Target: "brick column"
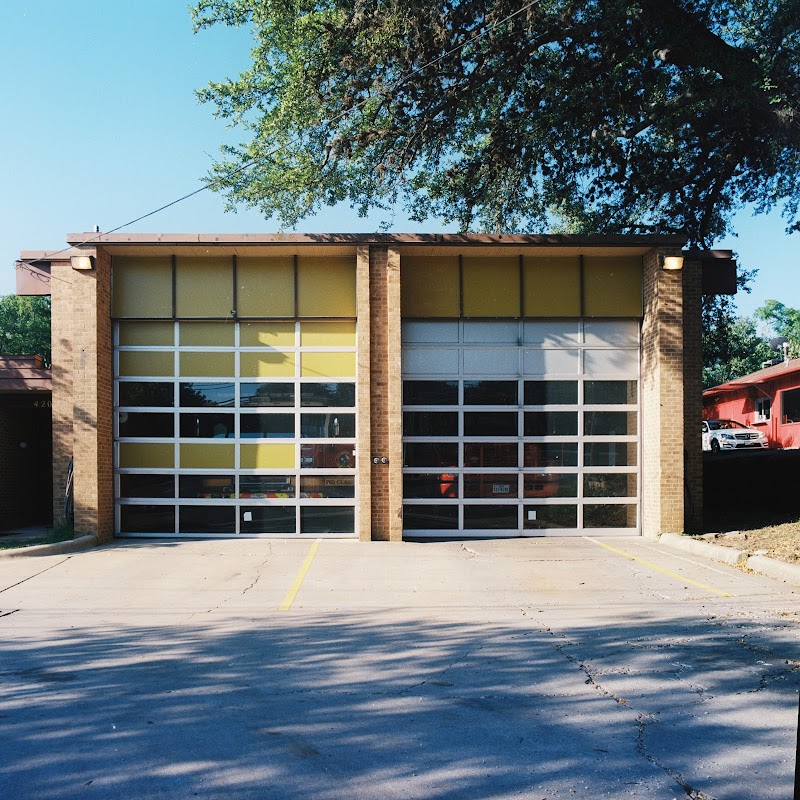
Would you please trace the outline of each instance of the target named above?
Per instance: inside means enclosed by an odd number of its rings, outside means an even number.
[[[102,250],[97,251],[94,270],[72,270],[73,302],[73,363],[75,498],[75,531],[97,534],[102,541],[113,538],[113,443],[112,426],[113,356],[110,309],[111,291],[110,257]]]
[[[402,537],[402,473],[401,428],[400,314],[399,254],[382,244],[370,247],[370,381],[371,403],[370,412],[372,457],[387,458],[387,463],[371,463],[372,540],[399,541]]]
[[[401,317],[400,254],[396,248],[389,247],[387,255],[387,348],[386,355],[388,382],[388,448],[389,532],[391,541],[401,541],[403,525],[402,514],[403,482],[402,469],[402,376],[401,354],[402,348]]]
[[[684,346],[682,272],[678,271],[665,271],[660,268],[660,252],[673,255],[672,251],[651,251],[644,256],[643,279],[644,318],[642,328],[642,531],[645,536],[655,537],[664,532],[683,532],[684,526]]]
[[[73,305],[72,289],[73,271],[68,260],[51,263],[51,331],[52,392],[53,494],[53,525],[58,526],[64,523],[64,500],[68,466],[73,454]]]
[[[370,259],[369,246],[360,245],[357,249],[357,283],[356,287],[357,299],[357,385],[358,389],[356,453],[359,515],[358,532],[360,541],[370,541],[372,528],[372,495],[371,490],[372,472],[371,423],[371,345]]]
[[[685,481],[686,504],[685,511],[685,527],[688,531],[701,529],[703,518],[703,468],[701,422],[702,416],[702,262],[698,259],[692,260],[686,259],[682,270],[683,290],[683,330],[684,344],[683,349],[684,371],[683,377],[684,391],[684,440],[686,472]]]

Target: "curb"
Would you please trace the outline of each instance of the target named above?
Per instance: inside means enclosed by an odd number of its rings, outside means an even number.
[[[672,548],[702,556],[734,566],[743,567],[763,575],[785,581],[800,586],[800,565],[787,563],[761,555],[751,555],[747,552],[677,534],[665,533],[660,536],[658,541]]]
[[[55,555],[80,551],[94,547],[99,544],[98,537],[94,535],[84,535],[62,542],[0,550],[0,558],[29,557]]]

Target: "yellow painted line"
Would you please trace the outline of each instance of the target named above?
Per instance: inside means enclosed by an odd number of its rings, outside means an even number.
[[[299,591],[319,547],[321,540],[316,540],[313,544],[292,585],[280,606],[278,611],[288,611],[292,605]]]
[[[690,579],[677,573],[672,572],[661,567],[651,562],[599,541],[590,537],[582,537],[587,540],[633,561],[639,563],[668,576],[678,580],[701,588],[724,597],[731,597],[732,595],[707,585]]]

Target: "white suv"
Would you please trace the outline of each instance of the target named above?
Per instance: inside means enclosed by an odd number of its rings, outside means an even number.
[[[717,452],[724,450],[760,448],[768,448],[769,444],[767,437],[759,431],[732,420],[713,419],[702,422],[702,449]]]

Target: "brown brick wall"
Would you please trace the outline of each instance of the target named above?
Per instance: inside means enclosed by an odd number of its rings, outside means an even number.
[[[682,532],[684,528],[684,412],[683,376],[684,368],[683,350],[684,344],[682,275],[680,271],[665,271],[660,269],[660,252],[652,251],[644,257],[643,281],[644,311],[642,335],[642,533],[647,536],[656,536],[664,532]]]
[[[401,499],[397,497],[397,487],[402,483],[399,422],[400,412],[400,372],[399,255],[385,246],[377,245],[370,248],[370,430],[372,458],[388,458],[388,463],[371,464],[370,492],[371,496],[371,539],[383,541],[398,540],[402,536]]]
[[[113,355],[110,310],[110,256],[101,250],[97,253],[95,270],[73,272],[73,365],[75,492],[75,527],[77,531],[94,533],[104,540],[113,537],[113,448],[112,425]]]
[[[69,461],[73,453],[73,316],[72,282],[74,274],[69,262],[52,262],[51,269],[51,328],[53,463],[53,518],[56,526],[64,523],[64,496]]]

